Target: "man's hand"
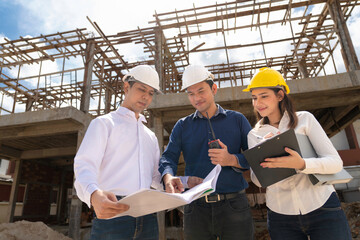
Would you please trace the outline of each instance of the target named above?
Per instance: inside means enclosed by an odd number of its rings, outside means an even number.
[[[171,174],[166,174],[163,176],[163,180],[165,187],[166,192],[171,193],[180,193],[184,191],[184,187],[180,179],[180,178],[172,176]]]
[[[272,158],[266,158],[265,161],[260,164],[263,168],[290,168],[302,170],[306,168],[305,160],[295,151],[289,148],[285,147],[285,151],[291,155],[288,156]]]
[[[209,149],[208,154],[212,163],[212,164],[216,165],[219,164],[222,166],[229,166],[234,167],[241,168],[241,167],[238,163],[237,159],[235,155],[229,153],[226,145],[219,140],[218,141],[220,145],[221,149]]]
[[[97,218],[101,219],[105,219],[113,217],[116,215],[126,211],[129,209],[129,206],[125,204],[118,203],[118,201],[116,197],[113,193],[105,191],[99,190],[97,190],[91,194],[91,204],[94,208]]]
[[[191,175],[188,179],[187,183],[189,188],[195,187],[197,185],[202,183],[203,181],[203,179],[198,177],[192,176]]]

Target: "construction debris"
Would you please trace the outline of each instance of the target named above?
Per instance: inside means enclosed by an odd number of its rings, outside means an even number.
[[[0,240],[52,240],[56,239],[57,240],[71,240],[71,238],[65,236],[60,233],[53,230],[46,225],[42,222],[19,221],[12,223],[4,223],[0,224]]]
[[[353,239],[358,239],[360,240],[360,202],[352,202],[350,203],[342,203],[342,208],[344,211],[348,220],[348,221],[351,231]]]
[[[267,222],[265,221],[254,221],[255,233],[254,231],[255,238],[253,239],[258,240],[270,240],[270,236],[267,227]]]

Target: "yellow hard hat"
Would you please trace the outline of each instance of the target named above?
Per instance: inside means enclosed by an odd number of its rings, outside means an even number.
[[[245,92],[248,92],[256,88],[277,87],[284,87],[285,90],[287,94],[291,91],[290,90],[283,77],[278,71],[267,67],[265,67],[260,69],[258,73],[254,75],[246,89],[242,90]]]

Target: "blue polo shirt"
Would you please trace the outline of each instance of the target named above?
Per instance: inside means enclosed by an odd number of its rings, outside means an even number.
[[[208,143],[212,138],[210,127],[207,118],[203,117],[200,112],[196,112],[177,121],[173,129],[166,149],[162,155],[160,162],[159,170],[162,176],[168,173],[174,176],[176,176],[178,162],[182,151],[186,165],[185,170],[185,176],[196,176],[204,179],[214,167],[208,155],[209,148]],[[248,149],[247,139],[247,135],[251,128],[250,124],[243,114],[230,110],[225,110],[218,104],[218,109],[215,115],[210,119],[216,138],[221,140],[228,148],[229,154],[235,154],[238,159],[240,165],[249,170],[249,166],[244,156],[241,152]],[[228,193],[240,191],[248,187],[248,184],[243,176],[242,171],[236,171],[234,167],[223,167],[218,179],[216,189],[216,193]]]

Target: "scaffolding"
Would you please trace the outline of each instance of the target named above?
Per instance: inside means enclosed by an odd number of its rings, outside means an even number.
[[[161,88],[164,93],[175,93],[181,90],[181,75],[185,67],[200,58],[215,76],[215,80],[219,87],[232,87],[246,85],[258,69],[264,67],[271,67],[280,71],[288,81],[296,79],[314,77],[327,74],[326,66],[331,65],[333,74],[338,72],[334,54],[339,44],[339,33],[332,16],[331,6],[337,3],[345,21],[350,17],[355,7],[360,4],[357,0],[351,1],[340,0],[336,1],[316,0],[309,1],[283,0],[267,1],[240,0],[231,2],[198,7],[194,4],[193,8],[163,13],[154,13],[154,20],[149,22],[150,27],[121,32],[114,35],[106,35],[97,24],[89,19],[96,33],[88,32],[85,28],[31,38],[20,37],[19,39],[0,43],[0,114],[72,106],[87,111],[96,116],[104,114],[117,108],[123,99],[122,83],[121,79],[131,67],[141,64],[154,65],[160,76]],[[130,45],[141,46],[143,55],[135,60],[121,54],[120,48]],[[88,86],[90,101],[86,106],[81,106],[81,98]],[[50,62],[56,63],[57,71],[50,72],[44,66]],[[23,74],[29,66],[37,68],[37,74],[29,75]],[[352,67],[345,61],[346,70]],[[355,59],[355,70],[360,65]]]
[[[182,73],[189,64],[202,63],[214,74],[217,85],[223,92],[220,103],[224,108],[240,111],[254,124],[254,120],[250,97],[241,98],[233,92],[240,92],[261,67],[271,67],[281,72],[287,81],[296,81],[296,84],[332,85],[322,91],[302,91],[299,87],[292,96],[299,109],[312,111],[328,135],[332,136],[360,117],[360,100],[359,65],[346,24],[352,13],[360,4],[357,0],[239,0],[230,2],[202,6],[162,13],[155,13],[148,27],[125,31],[112,35],[105,34],[97,23],[88,18],[94,33],[84,28],[35,37],[22,37],[0,43],[0,113],[2,121],[0,132],[0,155],[16,160],[16,177],[21,168],[20,162],[25,159],[43,159],[45,163],[72,170],[73,158],[89,123],[93,117],[105,114],[118,108],[124,98],[121,78],[132,68],[141,64],[153,65],[159,74],[161,91],[166,94],[158,96],[161,101],[147,112],[148,124],[155,132],[161,148],[165,146],[168,139],[165,133],[169,133],[177,120],[194,111],[186,101],[186,94],[180,94]],[[69,221],[69,235],[79,240],[80,232],[80,217],[82,204],[73,191]],[[161,239],[165,239],[164,216],[159,222]],[[13,219],[16,201],[11,200],[12,204],[9,220]],[[19,178],[15,177],[12,189],[16,189]],[[344,62],[336,61],[340,54]],[[336,73],[336,76],[320,77]],[[11,192],[12,200],[16,191]]]

